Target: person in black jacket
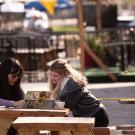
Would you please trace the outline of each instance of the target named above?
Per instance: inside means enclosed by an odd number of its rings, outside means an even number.
[[[24,98],[24,92],[21,87],[20,84],[23,72],[23,70],[21,64],[17,59],[13,58],[7,58],[3,60],[2,60],[0,64],[0,105],[8,107],[15,106],[17,106],[20,100],[20,104],[21,102]]]
[[[0,106],[10,107],[14,107],[21,106],[23,104],[24,100],[24,96],[25,96],[24,92],[21,87],[20,84],[23,72],[23,70],[21,64],[17,59],[13,58],[5,58],[5,59],[1,61],[0,66]],[[14,135],[16,134],[16,130],[11,126],[10,127],[7,131],[7,135]]]
[[[70,109],[71,110],[74,117],[94,117],[95,119],[95,127],[105,127],[109,125],[109,117],[107,111],[105,107],[101,102],[100,100],[99,100],[88,90],[87,85],[87,81],[86,77],[72,67],[66,60],[62,59],[56,59],[51,65],[49,68],[48,73],[48,78],[50,90],[52,91],[50,98],[50,99],[64,101],[65,103],[65,107]]]

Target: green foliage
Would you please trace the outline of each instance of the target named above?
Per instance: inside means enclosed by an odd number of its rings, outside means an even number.
[[[75,26],[53,26],[52,29],[54,32],[68,32],[66,31],[70,32],[74,32],[78,31],[78,28]]]
[[[100,35],[91,35],[91,34],[87,36],[86,40],[88,45],[98,56],[103,57],[105,53],[104,46],[103,48],[102,40]]]
[[[135,0],[122,0],[125,2],[129,4],[134,4],[135,6]]]

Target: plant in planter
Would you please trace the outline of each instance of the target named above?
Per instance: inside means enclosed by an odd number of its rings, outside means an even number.
[[[97,56],[101,58],[99,59],[103,59],[105,54],[105,51],[103,46],[101,45],[103,45],[101,36],[99,35],[89,34],[86,38],[87,45],[92,49],[94,53],[96,53]],[[85,64],[86,68],[89,66],[93,66],[93,62],[94,63],[92,59],[88,54],[89,53],[85,52]]]
[[[92,34],[88,35],[87,40],[86,38],[87,44],[98,56],[102,58],[103,57],[105,53],[103,45],[101,36],[99,35],[90,35]]]

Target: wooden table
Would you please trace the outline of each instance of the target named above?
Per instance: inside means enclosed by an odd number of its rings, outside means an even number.
[[[0,108],[0,135],[6,135],[7,130],[11,125],[12,123],[16,118],[22,116],[20,117],[36,116],[40,117],[47,116],[55,116],[59,117],[68,116],[69,110],[67,109],[59,110],[53,109],[55,110],[51,109],[52,110],[46,109],[22,109],[6,108]]]
[[[41,130],[58,131],[59,134],[62,135],[71,135],[70,131],[72,131],[73,135],[93,135],[93,130],[95,119],[93,118],[89,118],[71,117],[18,117],[13,123],[13,125],[16,129],[17,130],[19,135],[36,135],[37,132]],[[57,135],[57,132],[56,133]]]

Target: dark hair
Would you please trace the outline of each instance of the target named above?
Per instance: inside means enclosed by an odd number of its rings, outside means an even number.
[[[15,85],[11,86],[9,85],[8,78],[8,74],[12,74],[21,75],[23,74],[23,69],[20,62],[17,59],[13,58],[8,58],[4,59],[2,62],[1,60],[0,67],[0,98],[2,98],[12,100],[19,100],[24,98],[24,93],[21,88],[20,85],[21,78],[18,78],[17,83],[16,81]]]
[[[16,74],[23,73],[23,70],[21,64],[17,59],[13,58],[7,58],[3,60],[0,65],[0,71],[3,71],[3,74],[7,74],[5,75],[10,74]]]

